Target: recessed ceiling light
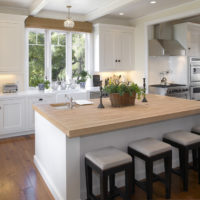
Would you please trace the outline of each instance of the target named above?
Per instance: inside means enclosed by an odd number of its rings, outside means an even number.
[[[151,4],[156,4],[158,2],[154,0],[151,0],[150,3]]]
[[[125,14],[122,12],[118,14],[121,16],[123,16]]]

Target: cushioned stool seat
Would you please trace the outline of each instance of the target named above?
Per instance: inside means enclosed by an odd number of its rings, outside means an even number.
[[[132,160],[131,156],[126,153],[119,150],[113,147],[109,147],[99,150],[87,153],[86,153],[85,157],[88,159],[101,169],[104,170],[124,164],[132,162]]]
[[[193,169],[195,169],[195,171],[198,167],[199,175],[199,184],[200,182],[200,158],[197,159],[196,154],[197,150],[199,155],[200,149],[200,135],[194,134],[190,132],[184,131],[176,131],[174,132],[166,133],[163,138],[163,141],[168,143],[175,147],[176,148],[178,148],[179,152],[180,170],[173,170],[174,173],[180,176],[183,180],[183,187],[184,191],[187,191],[188,189],[188,170],[189,166],[188,162],[189,158],[189,150],[192,150],[193,156]]]
[[[87,196],[87,200],[99,200],[99,198],[95,197],[93,193],[92,184],[92,171],[96,171],[100,176],[100,200],[105,200],[112,199],[117,196],[122,196],[124,200],[130,200],[131,198],[131,186],[132,184],[131,175],[132,157],[128,154],[113,147],[107,147],[105,148],[86,153],[85,158],[85,166],[86,178]],[[125,173],[125,193],[120,192],[120,191],[115,185],[115,174],[124,171]],[[110,190],[110,194],[108,194],[108,179],[109,177]]]
[[[176,132],[171,132],[164,135],[164,138],[168,139],[183,145],[186,146],[193,144],[197,142],[200,142],[200,136],[197,135],[189,132],[183,131],[174,131]]]
[[[191,131],[191,132],[195,133],[200,134],[200,126],[196,126],[192,128]]]
[[[166,198],[170,198],[171,188],[171,179],[172,157],[172,149],[170,145],[163,142],[155,139],[153,138],[146,138],[139,140],[135,141],[128,146],[128,152],[132,157],[132,169],[133,167],[132,174],[133,186],[132,190],[134,193],[134,186],[135,184],[145,191],[147,195],[147,199],[150,200],[152,199],[153,191],[153,182],[159,180],[163,180],[161,181],[165,184],[166,192]],[[145,161],[146,179],[146,183],[139,181],[135,179],[135,157],[137,157]],[[160,159],[164,159],[165,171],[165,177],[164,179],[157,175],[153,173],[153,162]]]
[[[157,140],[153,138],[146,138],[133,142],[128,146],[135,150],[149,157],[154,156],[158,154],[166,152],[171,150],[171,146],[168,144],[161,141]]]

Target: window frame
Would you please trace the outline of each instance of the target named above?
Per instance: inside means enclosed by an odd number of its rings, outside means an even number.
[[[90,66],[92,61],[91,58],[92,58],[91,53],[91,34],[89,33],[78,32],[68,31],[59,30],[45,29],[31,28],[27,28],[26,31],[26,37],[25,35],[26,40],[25,45],[26,43],[25,52],[25,58],[26,56],[25,63],[26,68],[25,71],[25,88],[28,89],[32,90],[37,89],[37,88],[29,86],[29,32],[44,33],[45,35],[44,45],[45,47],[45,54],[44,59],[45,57],[44,65],[44,75],[52,84],[52,62],[51,41],[51,33],[53,32],[64,33],[66,36],[66,51],[66,79],[72,79],[72,34],[85,34],[85,69],[89,72],[91,72],[91,68]]]

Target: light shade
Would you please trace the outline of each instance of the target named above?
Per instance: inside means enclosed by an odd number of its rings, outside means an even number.
[[[73,28],[75,26],[75,22],[70,18],[67,18],[65,22],[64,20],[64,27],[69,28]]]

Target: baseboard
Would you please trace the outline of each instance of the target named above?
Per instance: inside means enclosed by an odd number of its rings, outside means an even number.
[[[34,163],[36,167],[40,173],[40,174],[45,182],[48,188],[53,196],[55,200],[65,200],[60,194],[57,189],[53,182],[51,180],[44,168],[37,157],[36,156],[35,154],[34,156]]]
[[[4,139],[8,138],[21,136],[34,134],[34,131],[32,130],[28,130],[30,131],[25,131],[13,133],[2,134],[0,135],[0,139]]]

